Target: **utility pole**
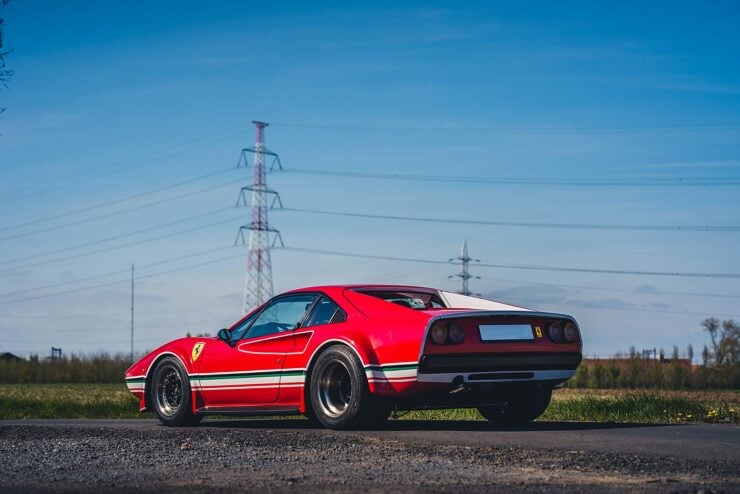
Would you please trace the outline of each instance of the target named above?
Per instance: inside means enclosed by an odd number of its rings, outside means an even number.
[[[134,263],[131,266],[131,291],[130,320],[130,356],[132,363],[134,360]]]
[[[244,230],[248,231],[247,250],[247,262],[243,295],[242,314],[247,313],[273,296],[273,283],[271,265],[271,248],[277,245],[284,246],[279,230],[270,227],[268,220],[268,210],[282,206],[278,192],[267,187],[266,176],[265,155],[273,157],[270,171],[282,168],[278,155],[266,149],[264,145],[264,129],[270,124],[259,121],[252,121],[256,128],[256,143],[254,147],[243,149],[238,166],[248,166],[247,153],[253,153],[253,169],[252,184],[241,188],[237,204],[247,205],[247,192],[251,192],[250,199],[251,218],[249,224],[240,227],[235,243],[245,243]],[[274,197],[268,208],[267,195]],[[271,243],[270,234],[274,237]]]
[[[480,277],[471,275],[469,271],[469,265],[471,261],[476,262],[480,262],[480,260],[471,258],[468,253],[468,249],[467,240],[463,240],[460,256],[449,259],[450,262],[459,261],[461,265],[461,271],[456,274],[448,276],[448,278],[453,278],[457,277],[461,279],[461,289],[458,293],[468,296],[473,295],[469,288],[469,279],[480,279]]]

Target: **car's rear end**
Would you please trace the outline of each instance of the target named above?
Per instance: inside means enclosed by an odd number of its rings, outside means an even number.
[[[511,417],[512,402],[519,402],[515,407],[518,416],[525,417],[533,414],[532,408],[542,408],[537,415],[546,409],[552,389],[573,376],[581,360],[581,336],[576,321],[567,315],[520,310],[505,311],[489,310],[479,311],[442,309],[424,311],[432,316],[427,325],[426,333],[420,352],[417,378],[418,392],[407,398],[404,404],[406,408],[424,408],[464,406],[502,410],[508,406]],[[537,404],[528,407],[521,403],[532,401]]]

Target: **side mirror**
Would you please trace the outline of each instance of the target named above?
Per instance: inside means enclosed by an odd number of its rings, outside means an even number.
[[[223,328],[218,331],[217,335],[218,339],[223,340],[229,342],[231,339],[231,333],[228,329],[224,328]]]

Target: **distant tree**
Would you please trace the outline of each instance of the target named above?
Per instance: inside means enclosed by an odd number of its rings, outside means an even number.
[[[631,359],[632,359],[636,358],[637,354],[636,349],[634,346],[630,346],[629,349],[629,355]]]
[[[604,368],[600,363],[596,363],[591,369],[588,375],[588,387],[593,388],[601,388],[604,386],[605,378],[605,372]]]
[[[720,353],[720,340],[719,336],[720,326],[720,321],[713,317],[703,320],[701,324],[706,332],[709,334],[712,347],[712,351],[709,356],[714,359],[717,364],[718,353]]]
[[[7,84],[13,75],[13,71],[6,68],[6,64],[5,57],[13,50],[8,50],[4,48],[3,31],[4,23],[5,19],[2,12],[10,0],[0,0],[0,89],[9,87]],[[4,107],[0,107],[0,113],[4,112],[6,108]]]
[[[589,367],[586,365],[580,365],[576,371],[576,373],[573,379],[567,382],[568,386],[579,388],[584,388],[588,387],[588,383],[589,375],[588,371]]]
[[[720,322],[718,319],[712,317],[704,320],[701,324],[710,337],[712,348],[709,356],[716,365],[731,365],[737,362],[740,354],[740,326],[731,319]]]
[[[690,343],[687,348],[687,356],[690,362],[693,362],[694,352],[693,347]]]
[[[723,331],[721,336],[720,343],[723,359],[722,363],[732,365],[739,362],[738,357],[740,353],[740,325],[734,322],[735,321],[731,319],[722,321],[722,327]]]
[[[678,346],[674,345],[673,347],[671,359],[674,361],[678,360],[679,358],[679,350]]]
[[[708,365],[710,357],[710,352],[706,344],[705,344],[702,351],[702,362],[705,367]]]
[[[660,348],[659,353],[659,359],[661,362],[665,360],[665,352],[663,348]]]

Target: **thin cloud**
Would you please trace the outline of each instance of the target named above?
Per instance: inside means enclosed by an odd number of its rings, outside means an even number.
[[[710,160],[708,161],[680,162],[674,162],[653,164],[643,165],[642,168],[651,169],[707,169],[740,168],[740,161],[736,160]]]

